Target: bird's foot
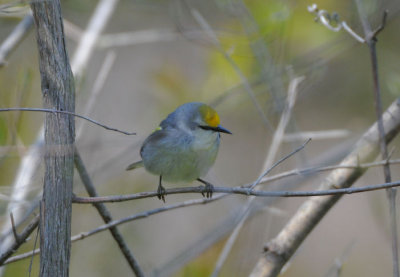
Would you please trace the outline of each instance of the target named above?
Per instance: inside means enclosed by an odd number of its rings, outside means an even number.
[[[165,204],[165,193],[166,191],[164,187],[160,184],[158,187],[157,191],[157,195],[158,199],[162,200]]]
[[[207,182],[205,182],[204,185],[205,185],[203,191],[201,192],[203,196],[203,197],[210,198],[211,198],[213,193],[214,187],[213,185]]]

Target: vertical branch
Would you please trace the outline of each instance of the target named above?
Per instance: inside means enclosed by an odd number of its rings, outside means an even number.
[[[361,2],[357,0],[356,2],[362,23],[365,35],[365,41],[368,46],[370,54],[374,89],[374,101],[379,133],[379,143],[381,155],[383,160],[388,160],[388,155],[387,144],[385,141],[384,136],[385,130],[382,121],[382,107],[381,94],[378,70],[377,51],[376,49],[377,35],[385,28],[388,11],[384,12],[381,25],[375,30],[371,30],[371,27],[363,11]],[[397,224],[396,201],[397,188],[390,188],[386,190],[389,203],[389,211],[392,242],[393,276],[399,277],[399,266],[398,245]],[[387,162],[383,167],[384,178],[386,183],[391,182],[392,178],[391,177],[390,166]]]
[[[69,276],[71,226],[73,167],[75,127],[73,117],[69,115],[47,113],[45,117],[45,171],[43,195],[40,210],[40,246],[41,250],[40,263],[40,277],[55,276]],[[39,52],[39,61],[43,102],[45,108],[74,112],[75,99],[74,82],[65,46],[64,32],[62,22],[61,8],[59,0],[49,0],[47,1],[32,1],[31,6],[37,30],[37,41]]]
[[[378,121],[378,125],[380,137],[379,141],[381,154],[383,160],[388,160],[389,156],[388,154],[387,145],[384,139],[384,129],[382,121],[382,109],[381,96],[378,72],[378,66],[376,48],[376,39],[374,38],[367,41],[370,53],[372,65],[372,70],[374,85],[374,94],[375,110]],[[397,190],[396,188],[389,188],[386,190],[389,203],[389,210],[390,224],[392,243],[393,276],[398,277],[399,275],[399,266],[397,226],[396,198]],[[390,169],[390,166],[387,162],[383,167],[384,178],[386,183],[388,183],[392,181]]]
[[[41,152],[44,142],[44,138],[43,125],[39,130],[35,142],[29,149],[22,159],[16,174],[15,180],[12,186],[11,198],[18,200],[18,201],[10,203],[7,208],[7,211],[13,211],[16,221],[19,222],[22,215],[22,209],[18,209],[19,203],[25,200],[28,194],[29,188],[32,184],[33,176],[37,171],[40,164]],[[109,21],[118,1],[116,0],[101,0],[97,5],[95,11],[91,17],[89,26],[86,28],[84,36],[91,39],[81,39],[77,47],[75,57],[79,55],[80,58],[74,58],[75,63],[72,63],[71,67],[75,70],[75,76],[81,77],[84,68],[89,61],[92,54],[95,43],[106,25]],[[13,237],[11,232],[11,226],[8,224],[2,227],[2,234],[9,234],[4,242],[0,244],[0,251],[6,249],[12,242]],[[97,22],[101,28],[97,28],[95,22]],[[109,9],[100,8],[99,5],[100,5]],[[82,56],[83,51],[87,56]],[[81,63],[83,59],[86,63]],[[2,270],[0,267],[0,276]],[[2,50],[4,50],[2,45]]]

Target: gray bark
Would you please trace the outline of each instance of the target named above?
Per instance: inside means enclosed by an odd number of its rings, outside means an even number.
[[[45,171],[43,195],[40,212],[40,246],[41,250],[40,261],[40,277],[67,276],[69,272],[71,224],[71,205],[73,174],[75,125],[72,115],[46,113],[45,118]],[[39,59],[43,104],[45,108],[74,112],[75,95],[73,78],[66,49],[62,22],[61,9],[59,0],[49,0],[45,1],[32,1],[31,6],[37,30],[37,41],[39,53]]]

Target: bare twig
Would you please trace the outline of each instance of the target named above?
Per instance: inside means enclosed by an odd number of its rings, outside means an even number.
[[[29,265],[29,277],[31,276],[32,267],[33,263],[34,256],[34,252],[36,248],[37,243],[40,231],[40,228],[37,228],[37,229],[34,242],[33,248],[31,253],[31,257]],[[39,206],[41,203],[42,202],[39,202]]]
[[[124,131],[114,128],[108,126],[98,122],[85,116],[80,115],[72,112],[59,110],[50,109],[38,108],[0,108],[0,112],[13,111],[25,111],[36,112],[53,113],[57,113],[70,115],[83,119],[99,126],[105,129],[121,133],[127,135],[136,135],[136,133],[132,132],[128,132]]]
[[[377,27],[377,29],[373,31],[371,35],[371,39],[377,40],[375,39],[377,39],[377,35],[385,28],[387,22],[388,10],[385,10],[383,14],[382,21],[381,25]]]
[[[375,111],[378,124],[380,150],[382,158],[387,160],[389,156],[388,153],[387,144],[384,138],[385,134],[384,126],[382,120],[382,105],[380,85],[378,71],[377,51],[376,49],[377,35],[385,28],[388,11],[384,12],[381,25],[374,31],[371,30],[371,27],[363,11],[361,1],[356,0],[356,2],[364,30],[366,42],[368,46],[370,54],[374,89],[374,97]],[[392,244],[393,277],[399,277],[399,263],[397,226],[396,197],[397,190],[393,188],[387,189],[387,195],[389,204],[390,222],[391,226]],[[384,164],[383,169],[385,182],[391,182],[392,179],[389,164]]]
[[[291,133],[290,134],[286,133],[283,138],[283,141],[288,142],[299,141],[299,140],[303,141],[309,138],[310,138],[314,141],[317,140],[332,139],[343,138],[349,136],[350,132],[351,131],[338,129],[339,130],[333,130],[311,131],[305,131],[301,132]]]
[[[365,169],[373,167],[382,166],[386,164],[400,164],[400,159],[396,159],[394,160],[387,160],[389,161],[384,160],[376,162],[368,163],[356,164],[340,165],[335,165],[319,167],[313,167],[301,169],[296,169],[284,172],[271,176],[263,178],[260,182],[261,185],[265,183],[274,181],[291,176],[301,175],[309,175],[318,172],[331,171],[337,169]]]
[[[331,15],[328,11],[324,10],[319,10],[316,4],[311,4],[313,5],[308,6],[308,11],[316,16],[315,21],[322,23],[322,24],[330,30],[335,32],[339,32],[342,28],[360,43],[366,43],[365,39],[360,36],[349,27],[345,21],[339,21],[339,18],[337,14],[335,14]]]
[[[219,195],[209,199],[208,198],[189,200],[183,202],[170,205],[143,212],[136,214],[117,220],[111,221],[104,225],[98,227],[90,231],[81,233],[71,237],[71,242],[77,241],[109,229],[110,228],[132,221],[148,217],[152,215],[176,209],[184,207],[199,205],[203,205],[221,199],[226,195]],[[2,264],[7,264],[15,262],[20,260],[25,259],[33,255],[40,253],[40,249],[35,249],[32,253],[32,251],[21,254],[10,258]]]
[[[18,242],[17,240],[6,249],[5,250],[0,256],[0,265],[3,265],[8,258],[26,241],[28,237],[38,225],[39,221],[39,215],[37,215],[24,229],[18,236],[19,238]]]
[[[109,228],[109,230],[117,243],[122,253],[136,276],[144,276],[144,274],[139,265],[139,264],[127,245],[122,235],[117,228],[114,226]],[[96,190],[91,180],[83,162],[76,148],[75,149],[75,166],[86,189],[88,193],[91,197],[95,197],[98,195]],[[94,203],[94,207],[96,208],[106,224],[112,221],[112,217],[110,213],[104,204],[100,203]]]
[[[260,183],[265,176],[269,174],[270,171],[289,158],[303,149],[311,140],[312,139],[309,139],[305,142],[299,147],[284,157],[279,160],[275,163],[269,168],[262,173],[259,177],[250,187],[252,189]]]
[[[16,242],[19,242],[20,240],[20,238],[17,232],[14,219],[13,213],[11,211],[10,216],[10,217],[12,229],[14,236]]]
[[[35,202],[35,205],[30,205],[29,210],[20,218],[19,222],[15,222],[15,228],[17,228],[20,226],[33,215],[35,215],[34,213],[38,206],[38,201],[32,201],[32,200],[29,202]],[[13,231],[11,225],[11,228],[8,233],[4,233],[0,238],[0,245],[3,245],[5,240],[10,237],[12,238]],[[3,249],[2,249],[3,251],[5,250]],[[41,195],[40,196],[41,198]],[[13,216],[14,218],[14,215]],[[14,219],[15,221],[15,218]]]

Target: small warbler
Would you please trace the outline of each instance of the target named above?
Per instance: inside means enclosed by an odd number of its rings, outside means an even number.
[[[206,104],[195,102],[191,102],[180,106],[163,120],[158,128],[146,138],[140,150],[142,160],[129,165],[125,170],[130,170],[144,166],[147,171],[151,173],[159,176],[158,198],[165,202],[165,190],[162,184],[162,180],[173,182],[190,182],[197,180],[205,185],[202,194],[206,193],[207,198],[212,198],[213,186],[200,178],[206,175],[208,171],[215,161],[220,143],[220,133],[232,134],[231,132],[220,125],[220,120],[216,111]]]

